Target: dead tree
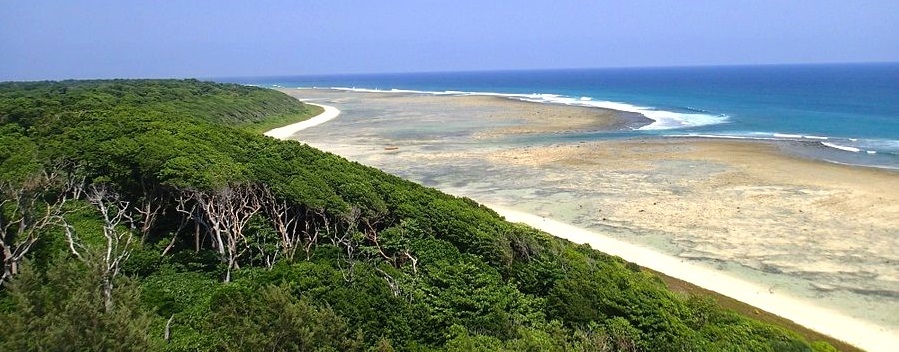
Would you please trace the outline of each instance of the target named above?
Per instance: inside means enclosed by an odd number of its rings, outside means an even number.
[[[389,262],[391,265],[396,266],[397,262],[396,258],[387,254],[384,250],[379,242],[378,237],[378,232],[375,226],[377,223],[377,221],[371,221],[367,219],[364,219],[363,222],[365,225],[365,233],[364,231],[365,238],[373,244],[376,250],[382,258]]]
[[[418,259],[412,255],[408,249],[405,249],[402,254],[405,258],[409,259],[412,263],[413,273],[417,275],[417,271]]]
[[[358,225],[362,215],[360,207],[352,206],[348,212],[341,219],[345,230],[338,232],[337,230],[331,237],[332,244],[339,248],[343,248],[346,253],[346,257],[345,262],[348,267],[344,268],[338,255],[337,263],[343,277],[346,282],[351,282],[354,275],[355,259],[355,255],[359,245],[356,236],[359,232]]]
[[[195,223],[195,231],[194,235],[195,241],[195,249],[198,253],[200,249],[199,218],[197,203],[191,201],[192,198],[187,193],[183,192],[175,197],[175,210],[179,213],[183,214],[179,226],[172,236],[172,239],[162,252],[161,255],[164,256],[173,248],[179,235],[184,228],[192,221]]]
[[[123,263],[130,256],[133,237],[132,231],[128,229],[121,229],[122,222],[132,218],[130,213],[129,202],[125,201],[120,195],[107,185],[89,185],[85,193],[88,202],[95,206],[103,219],[103,233],[106,243],[103,253],[101,266],[102,278],[102,291],[104,299],[104,305],[107,312],[111,311],[113,307],[113,297],[114,279],[120,272]]]
[[[159,215],[163,213],[168,199],[164,196],[159,194],[146,194],[134,205],[134,211],[137,215],[132,219],[131,226],[137,229],[141,237],[141,244],[143,244],[156,221]]]
[[[273,245],[271,245],[263,236],[254,241],[252,246],[255,248],[255,252],[261,257],[261,260],[267,269],[271,270],[282,255],[283,251],[280,247],[280,241]]]
[[[320,235],[322,234],[321,229],[325,230],[323,234],[326,238],[332,239],[332,243],[337,243],[333,241],[334,234],[338,233],[337,222],[330,221],[329,218],[324,209],[320,208],[314,211],[307,211],[307,215],[304,224],[305,243],[304,248],[307,260],[311,259],[312,255],[312,250],[317,243]],[[321,220],[321,227],[316,222],[316,217]]]
[[[0,247],[3,257],[3,270],[0,280],[0,286],[19,273],[19,266],[32,247],[38,240],[43,232],[57,226],[69,229],[64,217],[64,208],[70,196],[67,187],[56,184],[60,176],[55,171],[46,171],[20,184],[9,182],[0,182],[0,241]]]
[[[280,239],[279,245],[284,256],[289,260],[293,260],[297,247],[302,246],[300,234],[298,232],[298,223],[303,218],[297,206],[293,206],[285,200],[281,200],[276,197],[269,187],[263,186],[260,190],[260,199],[264,210],[272,226],[279,235]],[[274,264],[274,260],[278,256],[266,255],[267,260],[271,256],[269,267]],[[309,225],[308,220],[305,224],[308,232]]]
[[[401,289],[400,285],[396,279],[391,275],[377,266],[378,265],[373,265],[374,269],[378,272],[383,275],[383,277],[391,290],[394,297],[398,297],[401,293]]]
[[[218,191],[210,192],[193,191],[189,193],[198,206],[200,217],[212,239],[215,248],[220,258],[227,266],[224,282],[230,282],[232,270],[239,269],[238,258],[249,248],[244,233],[244,229],[251,218],[261,210],[262,206],[254,186],[236,186],[234,187],[227,187]]]

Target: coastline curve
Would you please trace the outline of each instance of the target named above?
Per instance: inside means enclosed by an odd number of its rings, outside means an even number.
[[[265,132],[264,135],[278,139],[286,139],[302,130],[322,124],[335,118],[340,114],[340,110],[332,106],[304,102],[302,103],[324,108],[323,112],[309,119],[300,122],[277,128],[275,128]]]

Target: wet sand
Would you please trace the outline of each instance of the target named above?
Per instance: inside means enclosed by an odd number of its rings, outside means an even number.
[[[571,139],[572,132],[607,129],[624,130],[640,125],[641,120],[584,108],[519,102],[492,97],[452,97],[303,90],[289,90],[293,95],[337,106],[344,112],[341,117],[297,135],[304,142],[411,180],[484,203],[555,220],[668,255],[763,287],[760,293],[797,300],[878,326],[876,333],[896,341],[899,331],[899,189],[898,172],[838,165],[793,157],[783,152],[793,146],[763,142],[648,137],[608,140]],[[871,340],[870,336],[855,334],[846,340]],[[875,349],[885,346],[872,343],[864,347]],[[839,329],[841,322],[829,322]]]

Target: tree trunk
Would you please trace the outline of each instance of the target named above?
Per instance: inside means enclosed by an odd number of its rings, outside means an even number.
[[[103,281],[103,295],[105,312],[110,313],[113,308],[113,300],[112,293],[113,289],[112,278],[107,276]]]
[[[164,335],[164,340],[165,340],[167,344],[170,340],[171,335],[170,332],[171,325],[173,321],[174,317],[173,313],[170,318],[168,320],[165,326]]]
[[[200,226],[198,222],[195,222],[195,231],[194,235],[195,243],[195,253],[199,253],[201,248],[200,231]]]

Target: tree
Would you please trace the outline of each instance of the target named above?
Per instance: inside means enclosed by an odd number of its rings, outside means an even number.
[[[105,244],[101,264],[102,289],[105,309],[108,313],[113,307],[113,297],[114,281],[121,271],[122,265],[131,254],[133,237],[131,229],[124,229],[120,228],[123,220],[133,220],[128,201],[123,200],[121,196],[108,185],[102,184],[93,184],[88,187],[85,193],[88,201],[95,206],[101,216],[103,222],[102,233],[105,239]],[[81,259],[85,258],[77,251],[72,252]],[[70,248],[76,248],[72,244]]]
[[[69,199],[68,188],[59,184],[60,176],[55,170],[41,172],[19,183],[12,181],[0,181],[0,240],[0,247],[3,257],[3,272],[0,276],[0,287],[19,272],[19,266],[30,250],[44,232],[54,227],[63,227],[66,231],[70,231],[64,218],[65,206]]]
[[[226,286],[212,297],[212,313],[208,319],[211,324],[224,334],[217,349],[228,351],[304,351],[323,350],[346,351],[360,350],[362,343],[360,334],[349,329],[346,320],[328,308],[317,308],[307,301],[293,298],[286,289],[274,286],[268,286],[252,290],[238,286]]]
[[[221,260],[227,267],[224,282],[230,282],[232,270],[239,269],[239,258],[248,248],[244,229],[251,218],[261,210],[262,204],[256,192],[256,187],[252,185],[238,185],[225,187],[217,191],[208,192],[198,191],[186,191],[187,197],[195,201],[198,207],[200,217],[194,219],[202,224],[213,239],[214,246]]]
[[[279,235],[281,252],[288,260],[293,260],[298,247],[309,248],[301,242],[303,238],[302,233],[305,233],[310,242],[316,241],[318,234],[318,228],[310,225],[310,220],[306,213],[300,210],[300,207],[292,204],[286,200],[280,199],[276,196],[269,186],[263,185],[260,189],[260,199],[263,206],[263,210],[272,226]],[[300,222],[303,222],[304,228],[300,231]],[[309,251],[307,249],[307,260]]]
[[[40,272],[26,262],[21,271],[7,286],[8,304],[0,306],[0,319],[3,323],[3,330],[0,334],[0,351],[33,351],[42,350],[65,351],[137,351],[158,350],[161,334],[154,334],[152,328],[154,321],[151,315],[141,309],[139,285],[132,280],[122,277],[111,293],[117,303],[110,309],[106,309],[106,298],[101,288],[104,280],[104,267],[101,263],[102,254],[94,251],[84,251],[85,261],[59,257],[51,261],[45,274]]]

